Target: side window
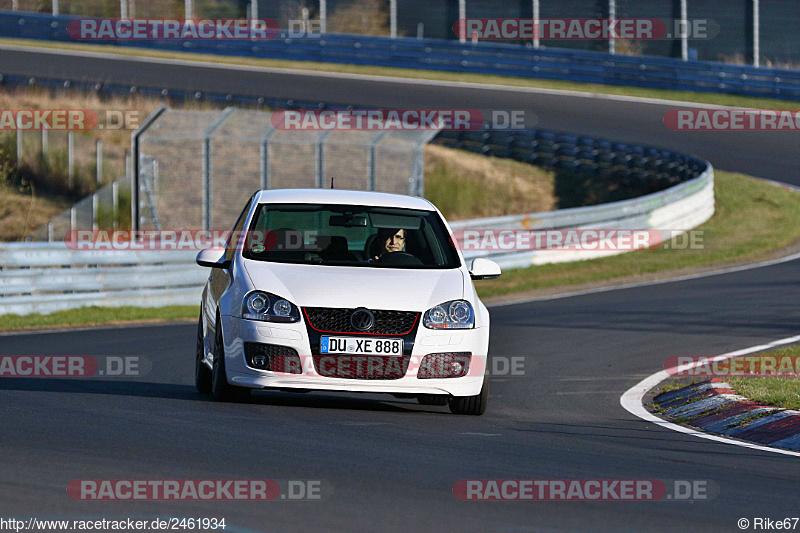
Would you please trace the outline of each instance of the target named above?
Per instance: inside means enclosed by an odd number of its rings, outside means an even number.
[[[234,255],[235,250],[240,236],[252,202],[252,198],[251,198],[241,213],[228,239],[226,246],[226,255],[225,253],[226,260],[232,260]]]

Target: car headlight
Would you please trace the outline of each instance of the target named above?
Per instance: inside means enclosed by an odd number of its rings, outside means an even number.
[[[246,295],[243,302],[242,317],[246,319],[273,322],[281,322],[286,323],[299,321],[300,317],[298,308],[293,304],[277,295],[272,294],[259,291],[252,291]]]
[[[470,303],[464,300],[453,300],[436,306],[425,312],[423,319],[423,324],[426,328],[433,329],[469,329],[474,328],[475,318],[473,309]]]

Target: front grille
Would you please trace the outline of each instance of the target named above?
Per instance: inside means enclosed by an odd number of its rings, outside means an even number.
[[[293,348],[285,346],[261,343],[245,342],[244,346],[245,358],[248,366],[254,369],[293,374],[302,374],[302,366],[300,358],[297,351]]]
[[[351,325],[350,318],[355,309],[325,308],[303,308],[307,321],[312,328],[318,331],[330,333],[373,334],[404,335],[410,333],[414,327],[419,316],[416,312],[378,310],[371,310],[375,319],[373,327],[366,331],[358,331]]]
[[[316,372],[323,377],[374,380],[386,380],[399,379],[405,376],[409,365],[410,356],[374,356],[338,354],[330,355],[312,355]]]

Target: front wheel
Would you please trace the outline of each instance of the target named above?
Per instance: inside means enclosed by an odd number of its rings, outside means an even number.
[[[478,416],[484,414],[488,406],[489,392],[489,374],[488,369],[485,373],[481,390],[479,394],[473,396],[459,397],[452,397],[449,401],[449,406],[451,413],[456,414]]]
[[[211,384],[211,392],[214,399],[223,402],[237,402],[244,401],[249,395],[249,389],[235,386],[228,384],[225,367],[225,360],[224,347],[221,322],[218,317],[213,351],[214,355]]]

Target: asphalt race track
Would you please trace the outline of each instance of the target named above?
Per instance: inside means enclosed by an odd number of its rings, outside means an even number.
[[[800,185],[800,136],[790,132],[673,132],[664,125],[663,118],[667,110],[680,107],[671,103],[662,105],[557,94],[546,94],[508,89],[442,86],[403,80],[356,80],[328,75],[221,68],[217,66],[202,66],[164,60],[155,63],[134,58],[55,54],[44,51],[18,51],[0,45],[0,73],[99,82],[115,83],[193,91],[226,93],[391,108],[510,110],[525,110],[526,125],[626,142],[635,142],[682,151],[708,159],[717,167]]]
[[[136,327],[0,336],[0,355],[132,355],[152,362],[152,372],[138,379],[100,380],[0,379],[0,451],[0,516],[86,518],[225,517],[230,531],[379,531],[738,531],[737,519],[798,517],[796,498],[800,466],[797,458],[713,442],[665,429],[633,417],[619,405],[620,396],[635,383],[662,368],[667,356],[718,354],[798,334],[798,261],[684,281],[492,308],[492,354],[524,357],[524,376],[493,376],[489,411],[482,417],[455,417],[443,409],[377,395],[258,393],[248,405],[219,404],[193,391],[194,324]],[[541,127],[655,144],[688,151],[710,159],[714,165],[800,185],[798,139],[790,133],[687,136],[669,131],[660,123],[664,105],[483,89],[463,89],[326,79],[315,84],[297,76],[259,73],[212,75],[200,68],[126,65],[124,61],[77,59],[46,60],[43,54],[0,51],[1,71],[76,78],[136,79],[138,84],[173,86],[332,101],[358,99],[369,106],[526,109],[536,113]],[[65,487],[74,479],[124,479],[322,479],[331,490],[320,501],[226,502],[80,502],[68,498]],[[620,479],[703,480],[719,490],[713,499],[690,502],[461,502],[452,493],[458,479]]]

